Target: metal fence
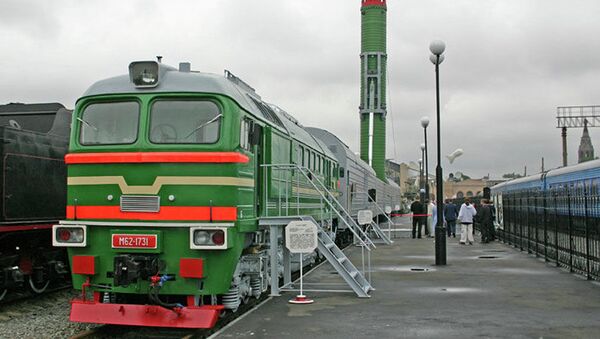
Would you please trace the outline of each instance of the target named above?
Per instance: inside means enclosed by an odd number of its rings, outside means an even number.
[[[548,262],[553,262],[558,265],[585,276],[589,279],[600,280],[600,193],[596,185],[580,182],[557,186],[547,191],[535,190],[530,190],[511,193],[503,193],[500,220],[502,227],[497,230],[497,235],[500,240],[519,249],[543,258]]]

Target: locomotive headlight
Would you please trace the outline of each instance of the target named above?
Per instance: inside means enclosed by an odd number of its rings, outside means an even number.
[[[194,243],[197,245],[206,245],[211,244],[211,238],[208,232],[206,231],[198,230],[194,232]]]
[[[129,66],[129,71],[130,79],[136,87],[144,88],[148,88],[157,87],[159,80],[159,64],[154,61],[141,61],[137,62],[132,62]]]
[[[191,227],[190,230],[190,249],[227,249],[227,228],[205,227]]]
[[[58,247],[86,247],[86,225],[53,225],[52,229],[53,239],[53,246]]]

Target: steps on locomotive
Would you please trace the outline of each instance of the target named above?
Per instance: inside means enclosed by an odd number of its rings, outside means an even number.
[[[374,290],[371,284],[362,273],[356,267],[330,237],[325,230],[322,229],[312,216],[294,216],[290,217],[266,217],[260,219],[259,224],[263,226],[269,226],[272,230],[278,227],[285,227],[289,222],[301,220],[310,222],[316,225],[318,230],[317,239],[318,237],[318,250],[328,261],[351,289],[359,297],[370,297],[369,291]],[[278,284],[278,281],[272,279],[272,291],[276,291],[274,295],[278,295],[279,286],[274,289],[273,284]],[[363,246],[369,251],[371,246],[367,243],[362,241]],[[276,257],[276,253],[271,253],[272,258]],[[287,290],[284,285],[280,290]]]
[[[373,221],[372,221],[370,225],[371,228],[374,232],[376,236],[380,238],[383,242],[384,243],[388,245],[392,244],[393,242],[391,239],[379,225]]]

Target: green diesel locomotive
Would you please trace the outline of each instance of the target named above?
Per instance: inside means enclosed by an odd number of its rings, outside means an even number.
[[[53,227],[53,245],[68,247],[74,287],[82,290],[82,298],[72,302],[71,320],[81,322],[174,327],[213,327],[222,309],[236,310],[240,303],[267,290],[269,279],[265,251],[269,237],[259,225],[259,218],[295,215],[311,216],[331,233],[338,221],[310,182],[316,182],[337,195],[340,171],[336,158],[324,143],[307,132],[294,118],[275,106],[265,103],[251,87],[228,71],[222,76],[191,71],[189,63],[182,63],[178,69],[153,61],[140,61],[129,64],[129,74],[97,82],[76,102],[69,151],[65,158],[68,172],[67,218]]]

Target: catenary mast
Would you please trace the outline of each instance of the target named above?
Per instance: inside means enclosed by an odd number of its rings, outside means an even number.
[[[361,91],[360,98],[361,141],[360,150],[361,158],[375,170],[378,178],[385,180],[385,170],[386,112],[386,100],[385,93],[387,56],[386,51],[386,0],[361,0]]]

